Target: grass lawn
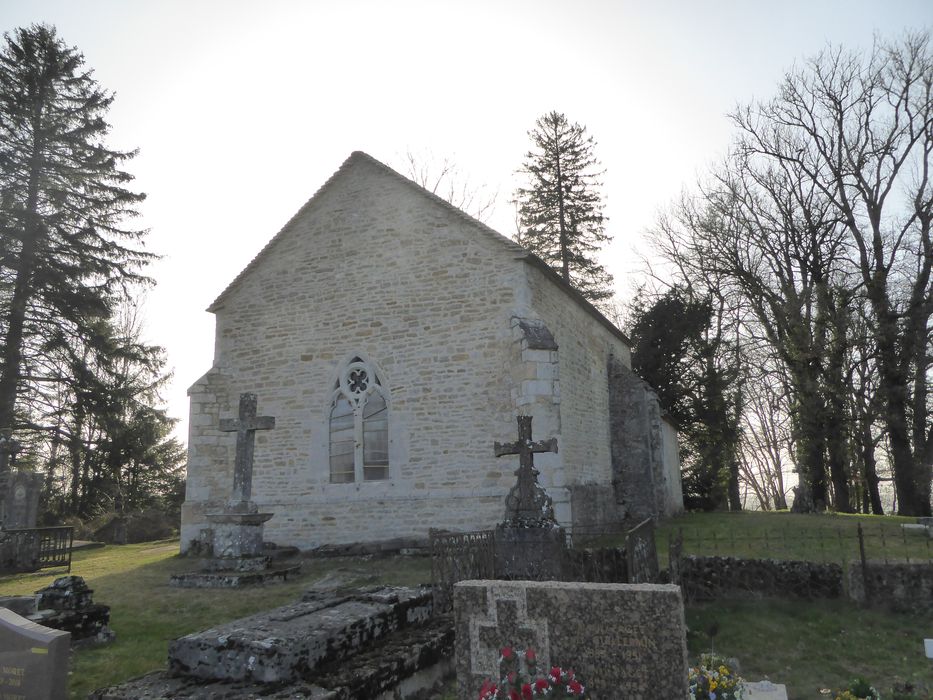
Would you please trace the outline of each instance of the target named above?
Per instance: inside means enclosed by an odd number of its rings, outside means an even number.
[[[84,577],[93,592],[93,601],[111,606],[111,626],[118,636],[115,644],[94,648],[81,648],[73,654],[69,688],[71,698],[84,698],[92,690],[137,676],[165,665],[169,640],[221,623],[296,600],[309,585],[327,575],[337,575],[352,585],[380,582],[397,585],[414,585],[430,582],[430,559],[423,557],[361,558],[341,558],[308,560],[304,562],[301,575],[286,583],[238,590],[172,588],[168,586],[169,575],[192,569],[193,561],[177,556],[178,540],[78,551],[75,555],[71,573]],[[29,594],[52,582],[63,570],[49,572],[0,577],[0,595]]]
[[[73,573],[83,576],[94,591],[94,601],[110,605],[117,642],[109,646],[75,651],[70,687],[72,698],[84,698],[88,692],[164,666],[170,639],[297,599],[306,587],[322,578],[337,576],[348,584],[383,583],[409,586],[430,581],[430,561],[425,557],[345,558],[305,560],[301,575],[289,583],[242,590],[173,589],[167,585],[170,574],[190,569],[193,562],[176,556],[177,540],[82,551],[75,554]],[[707,631],[714,622],[719,630],[714,639],[716,652],[739,658],[744,676],[753,679],[767,678],[787,685],[791,700],[823,700],[834,697],[819,690],[841,688],[855,675],[864,675],[890,700],[893,682],[909,680],[933,689],[933,661],[924,657],[921,639],[933,637],[933,616],[928,612],[907,615],[862,609],[846,601],[771,601],[721,602],[691,605],[687,607],[688,645],[692,657],[710,648]],[[761,540],[753,554],[778,558],[818,558],[821,549],[814,544],[813,532],[829,533],[823,539],[849,540],[860,520],[867,529],[884,527],[888,553],[920,558],[929,545],[920,537],[904,539],[899,524],[909,519],[850,516],[799,516],[787,514],[740,514],[691,514],[663,523],[657,537],[663,567],[666,560],[667,534],[684,528],[687,553],[723,553],[724,543],[745,538],[748,544]],[[32,593],[60,575],[54,572],[0,577],[0,595]],[[788,542],[786,555],[762,551],[765,531],[769,542]],[[452,690],[443,698],[453,700]]]

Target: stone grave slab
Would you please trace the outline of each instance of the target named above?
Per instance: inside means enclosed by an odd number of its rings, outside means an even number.
[[[774,684],[767,680],[751,683],[747,682],[744,684],[745,690],[744,700],[788,700],[786,686],[782,684]]]
[[[573,668],[593,700],[612,700],[619,697],[629,700],[677,700],[688,697],[688,669],[684,610],[679,586],[672,585],[638,584],[597,584],[573,582],[493,581],[463,581],[454,586],[456,661],[459,700],[475,700],[485,679],[498,677],[499,648],[535,649],[540,670],[556,665]]]
[[[240,682],[281,683],[298,681],[304,674],[352,656],[366,644],[399,629],[426,621],[432,610],[430,589],[384,588],[370,591],[347,593],[309,593],[302,602],[285,606],[173,640],[169,648],[169,670],[173,673],[202,679]]]
[[[32,622],[5,608],[0,608],[0,698],[12,700],[57,700],[67,697],[67,683],[70,643],[70,633],[48,628]]]

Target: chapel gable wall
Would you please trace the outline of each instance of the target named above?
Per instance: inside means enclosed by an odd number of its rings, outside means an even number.
[[[217,304],[215,383],[210,387],[193,386],[191,440],[195,481],[190,485],[185,526],[189,538],[201,526],[198,503],[220,502],[229,492],[235,439],[216,430],[219,418],[233,416],[240,391],[257,393],[260,414],[276,417],[276,429],[256,434],[253,498],[261,507],[276,514],[266,525],[266,537],[279,543],[302,546],[426,535],[428,526],[466,531],[490,526],[502,518],[504,497],[515,476],[493,457],[493,442],[515,440],[515,410],[510,369],[516,349],[511,320],[522,305],[523,264],[487,231],[362,158],[343,168]],[[389,396],[389,480],[334,485],[329,480],[328,422],[333,388],[341,364],[360,352],[377,367]]]

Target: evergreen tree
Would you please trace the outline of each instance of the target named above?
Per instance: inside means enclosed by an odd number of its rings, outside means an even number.
[[[742,401],[738,379],[739,359],[734,346],[723,337],[723,307],[714,303],[712,297],[697,299],[684,287],[674,287],[650,302],[640,295],[633,301],[630,334],[632,341],[631,367],[655,389],[662,404],[678,424],[682,448],[683,481],[685,504],[688,508],[742,510],[739,483],[738,447],[741,435],[739,425]]]
[[[612,296],[612,277],[595,259],[595,254],[611,237],[606,233],[600,192],[602,170],[594,154],[595,143],[592,136],[587,136],[585,127],[568,121],[564,114],[553,111],[537,119],[535,130],[528,132],[535,149],[526,154],[522,171],[528,178],[528,188],[518,188],[515,194],[518,207],[520,243],[541,258],[590,301],[599,302]]]
[[[124,227],[124,221],[136,215],[134,207],[145,197],[123,187],[133,178],[119,167],[135,153],[110,150],[102,141],[110,127],[104,117],[114,97],[100,88],[84,65],[83,54],[65,44],[49,25],[35,25],[6,34],[0,53],[0,245],[0,344],[0,429],[15,428],[17,403],[28,405],[36,388],[23,366],[49,363],[43,350],[49,343],[79,346],[93,333],[94,324],[109,317],[127,283],[141,280],[139,270],[153,256],[135,248],[143,232]]]

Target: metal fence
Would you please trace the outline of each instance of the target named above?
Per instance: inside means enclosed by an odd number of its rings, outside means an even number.
[[[796,560],[847,565],[854,561],[873,561],[887,563],[933,563],[933,540],[926,530],[910,530],[901,527],[899,522],[866,524],[858,523],[856,528],[846,527],[825,527],[794,531],[785,529],[750,528],[738,531],[734,528],[726,532],[707,531],[685,528],[677,531],[682,538],[683,554],[759,559]]]
[[[559,578],[566,581],[613,583],[657,582],[659,571],[653,521],[649,518],[624,534],[626,546],[618,546],[624,532],[623,524],[615,523],[596,530],[565,532],[565,540],[560,550]],[[497,579],[495,530],[460,533],[429,531],[435,612],[443,612],[452,609],[453,585],[459,581],[471,579]]]
[[[858,523],[856,527],[816,527],[801,531],[753,529],[723,533],[681,530],[668,541],[670,580],[681,585],[688,600],[738,597],[787,597],[834,598],[846,596],[869,604],[875,599],[891,602],[903,596],[905,602],[929,598],[933,588],[933,542],[928,530],[921,528],[902,528],[898,521],[868,524]]]
[[[495,551],[493,530],[459,533],[449,533],[432,530],[429,531],[433,594],[433,604],[435,612],[443,612],[452,609],[452,593],[455,582],[472,579],[490,579],[495,577]]]
[[[655,538],[655,531],[653,519],[648,518],[627,533],[625,549],[627,557],[628,583],[652,583],[657,581],[659,577],[659,568]]]
[[[46,568],[66,567],[69,574],[71,569],[74,527],[69,526],[53,527],[0,530],[0,573],[5,573],[35,571]]]

